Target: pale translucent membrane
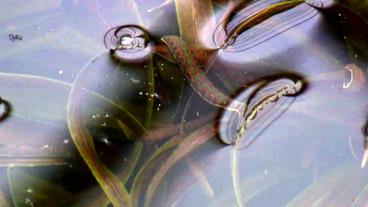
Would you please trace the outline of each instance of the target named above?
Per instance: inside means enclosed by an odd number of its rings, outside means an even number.
[[[304,22],[309,20],[318,14],[318,10],[314,7],[320,8],[323,7],[323,2],[318,0],[313,2],[303,3],[293,8],[272,16],[253,27],[247,29],[237,36],[235,40],[231,40],[228,44],[230,46],[223,48],[227,52],[237,52],[247,50],[267,41],[292,28]],[[225,42],[228,36],[237,25],[269,6],[276,3],[283,2],[279,0],[259,0],[252,3],[239,12],[226,26],[226,32],[224,29],[223,22],[219,24],[214,33],[213,40],[218,47],[221,47]]]
[[[290,105],[294,100],[296,95],[301,89],[301,82],[296,83],[290,79],[284,78],[268,82],[263,82],[249,87],[239,94],[229,106],[233,108],[240,107],[239,103],[246,103],[247,108],[243,116],[239,115],[239,113],[233,111],[225,110],[224,111],[220,119],[219,128],[219,136],[222,142],[229,144],[234,144],[236,143],[238,148],[242,148],[247,147],[255,141],[257,137],[281,115]],[[269,100],[260,110],[259,106],[271,97],[275,95],[287,87],[294,91],[287,95],[281,95],[276,99],[271,102]],[[250,119],[251,113],[255,114],[253,110],[257,110],[257,114]]]

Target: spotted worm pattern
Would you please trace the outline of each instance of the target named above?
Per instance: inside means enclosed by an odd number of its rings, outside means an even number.
[[[237,109],[232,109],[226,107],[231,101],[231,99],[217,88],[206,76],[199,66],[197,62],[194,58],[186,44],[182,39],[176,36],[165,36],[161,40],[166,44],[173,56],[185,75],[187,79],[190,83],[192,87],[204,100],[213,105],[231,110],[239,110]]]

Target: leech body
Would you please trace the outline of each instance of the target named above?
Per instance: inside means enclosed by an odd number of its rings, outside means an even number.
[[[160,40],[165,43],[169,49],[177,63],[185,75],[185,76],[190,83],[193,89],[206,101],[212,105],[230,110],[241,112],[242,107],[232,108],[228,108],[227,105],[233,100],[222,92],[208,79],[191,53],[185,42],[180,38],[176,36],[165,36]],[[243,104],[242,102],[238,104]]]
[[[232,99],[223,93],[207,78],[205,74],[200,68],[184,41],[178,37],[174,36],[166,36],[161,39],[167,46],[193,88],[204,100],[213,105],[232,111],[237,112],[239,116],[243,117],[246,112],[248,107],[246,103],[241,102]],[[254,106],[244,118],[245,120],[244,124],[238,129],[233,144],[236,145],[240,142],[240,139],[245,132],[248,126],[256,117],[259,112],[262,111],[265,106],[276,101],[283,96],[290,96],[295,95],[300,92],[303,85],[300,80],[292,85],[284,86],[278,89],[273,93],[265,97]],[[231,106],[228,105],[232,102]]]
[[[233,30],[229,32],[229,34],[222,47],[226,47],[230,40],[234,39],[245,30],[250,28],[269,18],[274,15],[295,7],[306,1],[304,0],[291,0],[289,1],[281,2],[273,4],[263,9],[252,16],[245,20],[240,24],[236,26]]]
[[[243,135],[251,122],[256,118],[258,113],[262,111],[264,107],[271,103],[278,101],[281,97],[286,96],[292,96],[297,94],[301,91],[302,87],[302,83],[303,82],[299,81],[292,86],[286,86],[279,89],[273,94],[269,95],[265,97],[261,100],[251,109],[250,108],[250,113],[245,116],[244,119],[245,119],[244,123],[238,130],[235,136],[234,141],[234,145],[238,145],[240,143],[242,135]]]

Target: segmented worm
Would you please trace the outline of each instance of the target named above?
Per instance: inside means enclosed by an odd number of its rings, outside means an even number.
[[[176,36],[165,36],[160,40],[165,43],[169,49],[177,63],[180,67],[193,88],[204,100],[213,105],[230,110],[241,112],[238,108],[230,108],[226,106],[232,101],[230,97],[226,95],[217,88],[206,76],[193,56],[186,43],[180,38]]]
[[[236,134],[234,140],[235,145],[239,145],[241,138],[245,132],[249,125],[266,106],[274,102],[278,101],[281,97],[286,96],[292,96],[296,95],[301,91],[302,87],[303,86],[301,81],[297,81],[294,85],[290,86],[286,86],[279,89],[273,94],[271,94],[263,98],[259,101],[256,104],[244,118],[244,122],[239,129],[238,129]]]

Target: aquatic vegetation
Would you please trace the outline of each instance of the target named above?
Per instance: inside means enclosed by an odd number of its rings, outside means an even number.
[[[0,58],[0,168],[0,206],[170,206],[363,206],[367,204],[367,178],[364,167],[368,157],[366,104],[367,72],[365,35],[368,28],[363,11],[352,1],[327,2],[322,0],[308,1],[301,0],[211,1],[165,0],[143,1],[130,0],[125,2],[78,1],[44,2],[43,6],[35,1],[26,6],[5,1],[0,20],[2,26],[0,44],[5,48]]]

